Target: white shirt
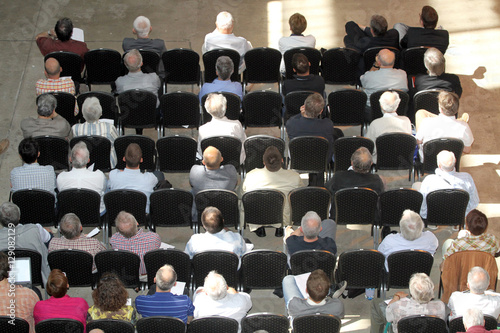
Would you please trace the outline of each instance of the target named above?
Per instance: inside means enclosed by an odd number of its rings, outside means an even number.
[[[217,119],[214,116],[211,121],[199,127],[198,136],[198,153],[200,158],[203,153],[201,149],[201,141],[206,138],[217,136],[231,136],[236,138],[240,140],[242,144],[241,152],[240,157],[240,163],[243,164],[246,155],[244,149],[243,144],[246,139],[246,135],[244,130],[241,124],[238,120],[231,120],[224,116],[223,118]]]
[[[202,47],[202,54],[215,49],[226,48],[236,50],[240,55],[239,73],[242,73],[245,68],[244,60],[244,56],[246,52],[252,49],[252,44],[243,37],[239,37],[234,35],[233,33],[229,34],[224,34],[220,33],[216,28],[213,32],[207,34],[205,37],[204,43]]]
[[[467,309],[472,308],[478,309],[482,311],[484,315],[490,315],[497,319],[500,314],[500,294],[487,294],[488,292],[482,295],[473,294],[469,292],[464,292],[456,291],[451,294],[448,305],[451,311],[449,318],[449,321],[458,317],[462,317],[464,313]]]
[[[187,243],[184,251],[192,257],[199,252],[208,251],[220,250],[233,252],[240,257],[245,253],[246,249],[245,241],[240,234],[231,231],[227,231],[223,229],[220,232],[213,234],[207,232],[202,234],[193,234]]]
[[[370,139],[375,143],[376,139],[381,135],[385,133],[396,132],[412,134],[411,127],[411,123],[408,117],[404,116],[400,116],[395,112],[391,113],[384,113],[382,118],[378,118],[372,121],[365,136]],[[373,163],[376,163],[376,148],[374,148],[373,157]]]
[[[315,48],[316,40],[314,36],[310,35],[305,36],[301,35],[293,35],[286,37],[281,37],[279,40],[279,50],[283,56],[285,52],[293,48],[302,47],[306,47]],[[284,73],[286,69],[285,68],[284,60],[282,57],[280,71]]]
[[[103,172],[99,170],[91,171],[86,168],[74,168],[68,172],[61,172],[57,178],[57,187],[60,192],[67,189],[89,189],[98,192],[101,197],[101,201],[100,212],[105,212],[105,206],[103,200],[103,196],[105,192],[106,188],[106,178]]]

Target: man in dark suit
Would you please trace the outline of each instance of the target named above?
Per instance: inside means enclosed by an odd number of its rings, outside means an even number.
[[[394,47],[399,48],[397,31],[394,29],[387,30],[388,24],[386,19],[380,15],[373,15],[371,18],[369,27],[360,25],[352,21],[347,22],[345,26],[346,34],[344,38],[344,43],[347,48],[352,48],[362,53],[369,48],[376,47]]]

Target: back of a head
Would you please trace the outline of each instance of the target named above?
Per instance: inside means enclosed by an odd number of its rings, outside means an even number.
[[[126,166],[130,168],[137,168],[141,162],[142,156],[142,151],[141,147],[137,144],[136,143],[132,143],[130,144],[129,144],[125,152],[125,158]]]
[[[51,116],[54,110],[56,109],[57,105],[57,100],[53,95],[49,93],[45,93],[45,94],[40,95],[37,100],[37,109],[38,115],[45,117],[47,117]]]
[[[73,213],[66,213],[61,219],[59,226],[60,232],[65,238],[70,240],[79,238],[81,234],[82,228],[81,222],[77,215]]]
[[[319,302],[325,299],[328,294],[330,286],[330,281],[328,277],[324,271],[320,269],[316,269],[309,276],[306,283],[306,287],[310,298],[315,302]]]
[[[385,67],[394,67],[395,59],[395,55],[393,51],[388,49],[382,49],[378,54],[377,56],[380,63],[380,66]]]
[[[487,271],[483,267],[476,266],[471,269],[468,274],[467,278],[467,282],[471,293],[478,294],[484,294],[488,287],[490,282],[490,277]]]
[[[305,109],[304,114],[305,112],[305,117],[310,118],[315,118],[319,117],[324,108],[325,104],[325,102],[322,96],[318,93],[313,93],[307,97],[304,103]]]
[[[434,76],[439,76],[445,72],[445,58],[441,52],[441,51],[433,47],[429,47],[424,54],[424,64],[427,70],[429,75]]]
[[[459,99],[458,95],[453,92],[441,91],[438,96],[438,100],[439,108],[440,112],[447,116],[453,116],[458,113],[459,105]]]
[[[127,68],[130,72],[137,72],[141,70],[142,63],[143,61],[142,56],[138,50],[137,49],[133,49],[131,50],[125,54],[124,59],[124,63]]]
[[[8,259],[9,259],[6,253],[2,252],[0,252],[0,281],[4,280],[9,278],[10,264],[9,266]]]
[[[380,106],[382,111],[385,113],[391,113],[396,112],[399,106],[401,100],[399,95],[397,92],[393,91],[387,91],[383,93],[379,99]]]
[[[226,56],[221,56],[217,59],[216,64],[216,70],[218,75],[221,80],[229,80],[234,71],[234,64],[230,57]]]
[[[57,59],[53,58],[49,58],[45,61],[44,68],[45,70],[48,75],[52,77],[55,76],[59,75],[61,71],[61,68],[59,63]]]
[[[223,276],[219,274],[215,271],[211,271],[206,277],[204,281],[204,285],[203,287],[208,296],[214,300],[220,300],[226,297],[227,293],[227,284]]]
[[[53,269],[50,273],[47,281],[46,288],[47,293],[51,296],[58,298],[65,296],[68,289],[68,280],[64,273],[59,269]]]
[[[164,291],[169,291],[175,284],[177,279],[177,275],[172,265],[164,265],[157,271],[156,276],[156,285],[159,290]]]
[[[473,236],[478,236],[482,234],[487,231],[488,225],[488,220],[485,214],[480,211],[476,209],[473,209],[467,214],[466,218],[466,222],[467,230],[469,230]]]
[[[221,231],[224,227],[224,223],[222,214],[218,208],[210,206],[204,209],[201,216],[201,221],[206,231],[211,234],[215,234]]]
[[[226,97],[222,94],[212,93],[208,94],[208,95],[204,106],[208,113],[213,117],[217,119],[220,119],[224,117],[226,112],[227,102]]]
[[[449,172],[453,171],[455,168],[456,159],[454,153],[450,151],[444,150],[437,154],[436,160],[437,158],[437,163],[439,168],[444,171]]]
[[[218,14],[216,19],[216,23],[219,29],[230,29],[232,28],[234,24],[234,20],[232,15],[228,12],[227,11],[223,11]]]
[[[425,5],[427,6],[423,6],[420,16],[423,24],[424,28],[433,29],[436,27],[438,20],[438,15],[436,11],[433,7],[429,6]]]
[[[484,326],[485,322],[484,321],[484,317],[483,312],[479,309],[473,308],[472,308],[465,310],[465,311],[463,315],[463,323],[466,330],[473,326]]]
[[[96,289],[92,293],[92,298],[94,302],[94,306],[102,311],[119,311],[122,307],[126,305],[128,297],[128,293],[119,277],[114,273],[108,273],[103,274],[99,281]]]
[[[133,25],[134,29],[139,37],[144,38],[148,36],[150,31],[151,25],[150,21],[147,17],[143,16],[139,16],[134,20]]]
[[[410,279],[409,286],[410,293],[413,299],[419,303],[427,303],[433,299],[434,295],[434,285],[431,279],[424,273],[414,273]]]
[[[308,59],[304,54],[300,53],[294,53],[292,57],[292,66],[298,74],[305,74],[309,73],[310,68]]]
[[[137,221],[133,215],[124,211],[121,211],[117,216],[115,220],[115,223],[117,231],[126,238],[130,238],[136,235],[137,233]]]
[[[305,17],[301,14],[299,13],[295,13],[289,17],[289,23],[290,29],[294,35],[300,35],[306,30],[307,26],[307,21]]]
[[[366,147],[360,147],[355,151],[351,157],[351,163],[354,171],[360,173],[367,173],[370,171],[372,163],[372,156],[369,151]]]
[[[30,137],[23,139],[20,143],[18,147],[18,152],[22,159],[24,163],[28,163],[29,164],[33,163],[37,160],[39,153],[39,146],[38,142],[31,137]]]
[[[66,17],[57,21],[57,22],[54,29],[58,39],[61,41],[67,41],[71,38],[73,31],[73,25],[72,20]]]
[[[315,212],[313,211],[308,211],[303,217],[301,221],[301,228],[305,238],[308,239],[315,239],[319,234],[321,230],[321,219],[319,215]]]
[[[279,171],[282,167],[282,164],[283,158],[280,152],[277,147],[273,146],[269,146],[265,151],[263,157],[263,163],[266,169],[271,172],[275,172]]]
[[[71,153],[71,163],[73,168],[79,169],[84,168],[86,167],[89,160],[89,151],[85,142],[81,141],[80,141],[72,148]]]
[[[102,115],[102,107],[98,98],[94,97],[88,97],[90,98],[86,98],[82,106],[82,114],[86,122],[97,122],[100,118]]]
[[[18,206],[13,203],[9,202],[4,202],[0,207],[0,222],[4,228],[12,228],[17,226],[19,222],[20,218],[20,210]]]
[[[371,18],[370,22],[370,26],[376,36],[380,36],[385,34],[387,30],[388,25],[387,20],[383,16],[375,14]]]
[[[222,156],[219,150],[212,146],[208,146],[203,153],[203,161],[205,165],[208,169],[217,169],[219,168],[222,161]]]
[[[407,209],[403,213],[402,217],[399,223],[402,236],[408,241],[412,241],[417,239],[421,236],[424,225],[422,219],[419,214],[411,210]]]

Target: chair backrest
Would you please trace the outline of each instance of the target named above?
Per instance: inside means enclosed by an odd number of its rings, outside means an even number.
[[[77,116],[74,115],[76,100],[74,95],[70,93],[66,92],[50,92],[45,94],[49,94],[54,96],[57,101],[57,106],[55,110],[57,114],[61,115],[65,119],[66,119],[71,126],[78,122]],[[39,98],[44,94],[42,94],[37,97],[37,103]]]
[[[377,137],[375,141],[377,152],[377,157],[376,170],[382,170],[387,169],[391,170],[408,169],[413,169],[414,161],[414,155],[417,144],[416,138],[413,135],[404,133],[386,133]]]
[[[264,225],[279,224],[283,225],[283,213],[286,197],[281,191],[273,189],[268,189],[264,190],[255,190],[244,193],[241,199],[244,207],[245,215],[244,213],[245,224],[255,224]]]
[[[17,333],[29,333],[30,331],[29,323],[24,319],[18,317],[12,318],[9,316],[0,316],[0,331],[4,332]]]
[[[86,326],[87,332],[89,332],[94,329],[100,329],[107,333],[135,333],[135,329],[134,325],[130,322],[122,320],[114,319],[100,319],[98,320],[93,320],[88,322]]]
[[[85,121],[84,120],[82,112],[81,112],[85,99],[89,97],[96,97],[99,101],[102,108],[102,114],[101,118],[109,119],[113,119],[115,122],[115,126],[117,125],[118,111],[115,97],[111,93],[96,91],[85,92],[78,95],[77,99],[77,103],[79,107],[80,112],[79,114],[81,122]]]
[[[189,333],[197,333],[216,332],[233,333],[237,333],[239,328],[238,321],[234,319],[226,317],[220,317],[214,316],[212,317],[198,318],[193,320],[190,324],[187,331]]]
[[[464,144],[462,140],[454,138],[439,138],[428,141],[423,145],[424,159],[422,167],[422,173],[434,174],[437,167],[437,154],[443,150],[447,150],[453,152],[456,159],[455,168],[458,173],[460,169],[460,162],[464,147]]]
[[[122,92],[118,96],[118,104],[120,112],[119,121],[122,128],[155,128],[157,125],[157,110],[156,112],[157,99],[156,95],[149,91],[138,89],[133,89]]]
[[[116,169],[124,169],[126,165],[125,161],[123,161],[123,157],[125,156],[125,152],[129,144],[134,143],[138,144],[142,151],[143,162],[140,165],[141,171],[152,171],[156,170],[156,154],[155,144],[154,140],[148,137],[140,135],[125,135],[117,138],[114,143],[114,147],[116,152],[117,158],[117,162]]]
[[[290,258],[291,274],[294,275],[299,275],[305,273],[311,272],[317,269],[321,269],[327,274],[329,278],[333,281],[333,274],[336,264],[336,255],[328,251],[318,250],[301,250],[303,251],[298,251],[292,254]]]
[[[155,231],[157,227],[163,227],[190,226],[192,222],[192,216],[193,194],[189,191],[181,189],[159,189],[150,194],[150,214],[151,230]]]
[[[190,172],[192,166],[196,164],[197,141],[191,137],[176,135],[172,136],[160,138],[156,143],[156,148],[158,155],[159,170],[163,172],[176,172],[174,173],[183,172]]]
[[[387,91],[392,91],[398,93],[400,98],[400,102],[398,107],[396,111],[398,115],[402,116],[406,116],[408,111],[409,97],[408,93],[398,90],[394,90],[391,89],[387,90],[380,90],[375,92],[370,95],[370,102],[372,113],[372,121],[378,118],[384,117],[381,109],[379,100],[382,94]]]
[[[367,97],[366,93],[363,91],[352,89],[345,89],[332,92],[328,96],[328,103],[330,111],[330,116],[335,125],[362,125],[364,122],[364,115]]]
[[[387,49],[391,51],[395,54],[395,57],[394,68],[398,68],[398,66],[400,62],[400,52],[397,48],[393,47],[383,46],[379,46],[381,47],[375,47],[369,48],[363,53],[363,57],[365,69],[364,72],[369,71],[375,61],[376,56],[379,52],[379,51],[383,49]]]
[[[238,197],[235,192],[227,190],[210,190],[202,190],[195,195],[195,202],[198,214],[198,225],[201,226],[201,216],[203,211],[206,207],[211,206],[218,208],[221,212],[226,226],[234,226],[235,230],[239,228],[240,216],[239,210]]]
[[[346,170],[351,166],[351,156],[358,148],[363,147],[367,148],[372,155],[374,148],[375,144],[372,140],[365,137],[354,136],[352,137],[345,137],[337,138],[334,142],[333,148],[333,152],[335,157],[334,166],[334,172]]]
[[[438,96],[441,90],[431,89],[429,90],[423,90],[418,92],[413,96],[413,100],[414,112],[416,113],[418,110],[423,109],[437,115],[439,114]]]
[[[141,71],[148,74],[151,73],[157,73],[158,69],[158,66],[160,62],[160,57],[158,53],[154,51],[148,50],[139,49],[140,55],[141,53],[143,63],[141,67]],[[122,75],[125,75],[129,73],[129,71],[125,64],[124,57],[129,52],[125,52],[122,56]]]
[[[40,286],[44,287],[43,284],[41,272],[42,259],[42,255],[38,252],[34,250],[25,248],[17,248],[13,250],[9,250],[5,249],[1,251],[7,253],[13,252],[15,258],[22,258],[26,257],[31,259],[31,278],[33,286]]]
[[[83,59],[77,54],[72,52],[66,51],[55,51],[45,55],[44,60],[45,61],[50,58],[55,58],[59,63],[62,70],[59,77],[64,77],[71,76],[72,80],[76,82],[82,82],[82,78],[81,74],[83,66]]]
[[[335,194],[334,199],[336,215],[335,220],[337,224],[371,224],[375,223],[378,206],[378,194],[374,190],[367,188],[348,188],[339,190]]]
[[[200,77],[199,54],[191,49],[179,48],[168,50],[162,54],[162,60],[165,71],[165,82],[173,84],[193,84],[200,85]]]
[[[40,154],[37,161],[40,165],[52,165],[55,170],[65,170],[69,168],[68,158],[69,150],[69,142],[63,138],[59,137],[51,136],[38,136],[34,138],[39,145]]]
[[[238,138],[229,136],[216,136],[203,139],[200,144],[201,146],[201,151],[204,151],[208,146],[212,146],[218,149],[223,157],[222,165],[228,164],[232,164],[238,172],[240,169],[240,155],[242,147],[242,142]]]
[[[19,190],[12,193],[12,202],[19,207],[21,214],[19,223],[24,224],[32,223],[34,224],[38,223],[44,226],[56,226],[57,218],[55,214],[55,196],[48,191],[36,189],[26,189],[24,190]]]
[[[283,56],[286,72],[286,79],[292,79],[294,74],[293,69],[292,60],[294,53],[301,53],[305,55],[310,63],[310,74],[319,75],[320,64],[322,56],[320,51],[316,49],[308,47],[299,47],[297,48],[293,48],[285,52]]]
[[[339,256],[337,268],[335,272],[335,281],[347,281],[347,288],[379,288],[382,280],[382,274],[385,262],[385,258],[383,254],[377,250],[367,249],[361,249],[359,250],[352,250],[344,252]]]
[[[215,270],[225,278],[228,286],[235,288],[237,288],[239,281],[238,274],[239,258],[235,253],[227,251],[206,251],[195,254],[192,259],[193,277],[193,283],[195,288],[203,286],[205,277],[207,276],[210,271]]]
[[[137,333],[159,333],[163,332],[176,333],[185,333],[186,329],[186,324],[180,319],[175,317],[159,316],[151,316],[153,317],[142,318],[137,321],[136,325]]]
[[[94,258],[98,273],[98,280],[104,273],[111,272],[116,273],[126,288],[136,288],[140,286],[139,275],[139,271],[141,260],[138,254],[129,251],[113,249],[111,250],[105,250],[97,253]]]
[[[191,261],[189,255],[182,251],[175,249],[155,249],[157,250],[148,251],[144,256],[144,262],[148,276],[148,288],[153,284],[156,273],[160,268],[166,264],[172,265],[177,275],[177,281],[186,282],[186,287],[189,287],[191,278]]]
[[[434,260],[432,255],[428,251],[410,250],[397,251],[390,254],[387,259],[388,267],[388,275],[387,288],[405,289],[409,288],[409,282],[412,275],[416,273],[424,273],[430,276],[430,274]]]
[[[284,101],[285,109],[284,119],[285,125],[288,119],[300,113],[300,109],[304,104],[308,96],[314,93],[313,91],[294,91],[286,94]]]
[[[58,193],[58,220],[60,221],[63,216],[68,213],[75,213],[79,218],[83,227],[93,227],[102,225],[101,221],[100,212],[101,197],[97,191],[80,188],[70,189],[64,190]]]
[[[325,187],[315,187],[309,186],[294,189],[289,192],[288,199],[290,203],[291,219],[293,225],[300,225],[302,217],[309,211],[314,211],[320,216],[321,220],[327,219],[329,216],[329,211],[332,197],[330,192]]]
[[[419,191],[409,188],[398,188],[400,189],[395,189],[384,192],[379,195],[380,221],[380,226],[391,226],[398,227],[403,213],[407,209],[409,209],[419,213],[423,199],[423,195]]]
[[[107,223],[108,227],[114,226],[114,222],[120,211],[125,211],[133,215],[140,225],[147,225],[146,215],[145,211],[147,202],[147,196],[142,192],[136,190],[124,189],[115,189],[117,190],[112,190],[106,193],[103,198],[107,213]]]
[[[287,257],[285,253],[277,251],[265,250],[256,250],[247,253],[241,257],[241,282],[244,289],[248,288],[253,289],[275,289],[281,287],[282,281],[286,274],[287,266]]]
[[[341,320],[337,317],[333,315],[325,314],[316,314],[312,315],[304,315],[293,318],[293,329],[294,333],[306,333],[327,332],[336,333],[340,332],[341,324]]]
[[[469,200],[469,194],[467,191],[459,189],[443,189],[429,192],[425,198],[427,206],[427,216],[426,223],[432,225],[437,225],[462,226],[466,215],[466,211]]]
[[[91,50],[84,55],[84,59],[86,68],[86,81],[87,85],[96,84],[109,84],[114,83],[121,74],[121,62],[122,60],[121,55],[118,51],[110,49],[101,48],[97,49]]]
[[[448,333],[446,322],[442,319],[436,316],[428,315],[415,315],[402,318],[398,322],[397,328],[399,333],[424,333],[428,332],[439,333]]]
[[[256,168],[264,168],[263,160],[263,156],[266,149],[270,146],[274,146],[278,149],[282,156],[284,156],[285,146],[285,140],[271,136],[265,135],[256,135],[247,138],[244,143],[244,148],[246,156],[244,164],[244,168],[246,173],[247,173]]]
[[[264,330],[268,332],[279,333],[287,333],[289,329],[290,324],[288,318],[285,316],[280,314],[264,313],[256,313],[250,314],[243,318],[241,322],[241,333],[252,333],[259,330]]]
[[[449,333],[466,332],[466,330],[463,323],[463,317],[458,317],[449,321]],[[492,316],[488,315],[484,315],[485,326],[484,324],[484,326],[486,330],[496,330],[498,324],[496,319]]]
[[[360,53],[353,49],[339,47],[330,49],[323,53],[321,64],[321,74],[324,79],[326,84],[345,84],[354,85],[358,78],[357,72],[358,70],[358,64],[361,57]]]
[[[79,321],[74,319],[62,318],[53,318],[51,319],[46,319],[39,322],[35,325],[35,331],[38,333],[52,333],[56,332],[75,333],[84,333],[84,327],[83,323]]]
[[[280,65],[282,57],[281,52],[275,49],[266,47],[259,47],[247,51],[244,56],[246,71],[244,77],[244,83],[268,83],[279,82],[281,77],[280,70]]]
[[[163,126],[169,128],[198,128],[200,121],[200,106],[198,96],[193,93],[177,91],[178,92],[172,92],[165,94],[160,97],[160,107],[163,113]]]
[[[240,55],[237,51],[230,49],[223,49],[215,49],[204,53],[202,57],[204,65],[204,82],[211,82],[217,78],[216,69],[215,67],[217,59],[221,56],[228,56],[233,61],[234,67],[234,71],[231,77],[231,81],[240,81],[240,77],[238,72],[238,68],[240,63]]]
[[[328,140],[322,137],[308,136],[294,137],[289,143],[290,163],[290,168],[305,173],[324,173],[327,169],[329,144]]]
[[[424,63],[424,55],[426,51],[430,48],[426,46],[419,46],[415,47],[408,48],[402,51],[401,56],[400,64],[400,68],[404,70],[408,75],[427,74],[427,69]]]
[[[276,126],[281,127],[282,98],[280,94],[276,92],[265,90],[260,91],[254,91],[247,94],[243,97],[242,105],[244,116],[244,124],[245,128],[250,127],[272,127]]]
[[[84,141],[89,151],[90,160],[87,164],[87,168],[94,164],[94,170],[100,170],[104,172],[108,172],[111,170],[110,157],[111,147],[112,145],[110,140],[106,137],[98,135],[86,135],[74,137],[70,141],[70,148],[72,149],[77,142]]]
[[[55,250],[48,253],[48,262],[51,270],[55,269],[59,269],[64,272],[68,280],[68,283],[73,287],[87,287],[93,285],[93,276],[92,274],[93,258],[91,254],[85,251],[73,249],[62,249],[60,250]]]
[[[220,91],[219,90],[218,94],[222,94],[226,99],[227,103],[225,116],[231,120],[240,120],[241,108],[241,100],[239,96],[233,93]],[[207,111],[205,107],[205,102],[209,94],[205,94],[207,95],[202,96],[201,103],[202,111],[202,123],[204,124],[211,121],[212,117]]]

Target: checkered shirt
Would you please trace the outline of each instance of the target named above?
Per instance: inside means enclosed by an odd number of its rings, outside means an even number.
[[[496,237],[491,234],[484,233],[476,237],[470,233],[468,236],[454,240],[449,247],[444,255],[445,259],[452,254],[456,252],[463,251],[470,251],[474,250],[481,251],[489,253],[494,256],[499,250],[499,243]]]
[[[24,189],[39,189],[46,190],[55,195],[56,181],[56,175],[53,167],[49,165],[45,166],[41,166],[37,163],[28,164],[26,163],[19,167],[13,168],[10,174],[11,187],[12,187],[11,191],[13,192]]]
[[[36,95],[38,96],[44,93],[55,92],[67,92],[73,95],[77,94],[76,93],[75,86],[73,80],[69,77],[62,77],[58,79],[39,79],[36,83]],[[74,113],[75,117],[79,112],[79,109],[77,104],[75,101],[75,106]]]
[[[89,238],[82,234],[79,238],[71,240],[67,239],[63,236],[59,238],[52,238],[49,244],[48,251],[49,253],[56,250],[65,249],[70,249],[81,250],[90,253],[94,258],[97,253],[107,249],[99,240],[93,238]],[[95,271],[96,269],[95,263],[94,261],[92,270]]]
[[[145,253],[149,251],[154,250],[160,248],[161,242],[160,236],[154,232],[143,232],[142,228],[138,230],[137,234],[130,238],[127,238],[118,232],[115,233],[111,238],[109,242],[113,249],[127,250],[139,255],[141,260],[140,269],[140,274],[143,275],[147,273],[145,267],[143,258]],[[156,272],[152,273],[156,275]]]
[[[35,327],[33,315],[33,310],[36,304],[39,299],[36,293],[32,290],[28,288],[20,286],[15,285],[15,293],[10,292],[10,297],[9,294],[9,286],[10,285],[6,284],[0,287],[0,316],[6,316],[10,315],[10,309],[7,307],[11,304],[11,300],[15,300],[15,316],[26,320],[29,324],[30,329],[29,332],[31,333],[35,333]]]

